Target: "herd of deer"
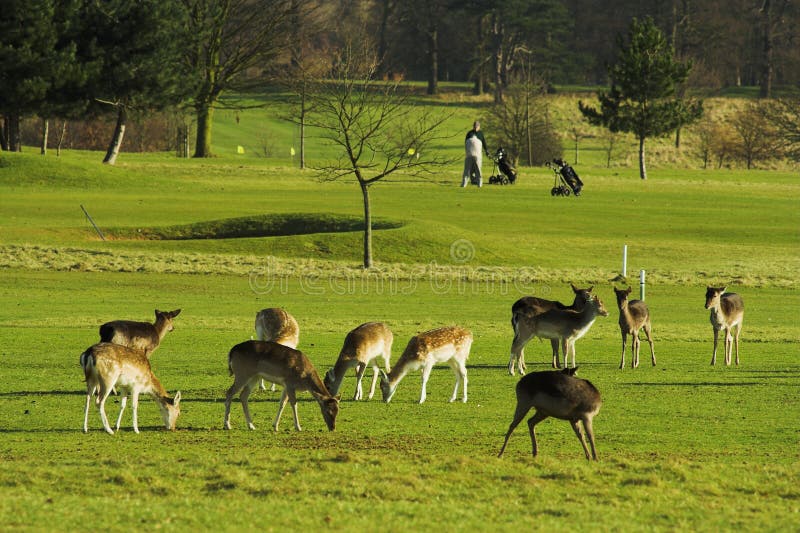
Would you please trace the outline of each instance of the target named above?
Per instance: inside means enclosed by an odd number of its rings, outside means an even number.
[[[297,411],[296,392],[307,391],[318,401],[326,426],[333,431],[339,408],[339,391],[346,373],[355,367],[356,381],[354,400],[363,400],[362,378],[368,366],[374,368],[368,399],[372,398],[379,379],[384,402],[389,402],[407,373],[422,369],[422,382],[419,403],[425,402],[428,378],[436,363],[449,363],[455,375],[455,386],[449,402],[455,402],[461,387],[461,402],[467,402],[467,360],[473,340],[472,332],[459,326],[447,326],[421,333],[411,338],[396,364],[390,368],[393,333],[383,322],[367,322],[348,332],[336,363],[322,380],[307,355],[296,349],[299,342],[299,324],[289,313],[278,307],[257,312],[255,326],[257,338],[235,345],[228,354],[228,369],[234,380],[225,397],[224,429],[230,429],[230,408],[234,396],[239,393],[247,427],[255,429],[249,411],[248,399],[253,389],[267,381],[283,386],[283,390],[273,427],[276,431],[287,401],[291,404],[296,431],[301,429]],[[554,368],[560,368],[559,346],[564,359],[564,369],[530,373],[521,378],[516,385],[517,406],[499,455],[503,455],[512,432],[532,408],[536,410],[528,422],[534,457],[538,454],[534,425],[549,417],[570,421],[588,460],[590,453],[580,428],[581,422],[591,448],[591,458],[597,459],[591,421],[601,407],[600,393],[589,381],[576,377],[575,341],[586,334],[598,316],[607,316],[608,312],[592,287],[581,289],[571,285],[575,296],[572,306],[531,296],[521,298],[513,304],[511,322],[514,332],[508,369],[510,375],[526,373],[523,348],[534,336],[551,340]],[[138,397],[143,393],[152,396],[159,406],[165,427],[173,431],[180,411],[180,391],[171,398],[151,370],[149,358],[169,331],[173,331],[173,319],[180,313],[180,309],[169,312],[155,311],[155,323],[114,320],[100,326],[100,342],[87,349],[80,357],[87,389],[83,431],[87,432],[91,399],[95,397],[105,431],[114,434],[105,412],[105,401],[117,387],[122,395],[116,426],[118,431],[127,400],[131,396],[134,432],[138,433]],[[739,364],[738,342],[744,311],[742,298],[723,287],[707,287],[705,308],[709,310],[714,333],[714,345],[711,365],[715,365],[719,333],[725,331],[724,351],[726,365],[730,365],[734,344],[736,353],[735,364]],[[639,366],[639,331],[644,329],[650,348],[652,366],[656,365],[648,306],[643,301],[627,299],[632,289],[615,289],[622,340],[622,357],[619,368],[624,368],[627,336],[631,335],[631,367]],[[570,352],[572,356],[572,368],[567,367]],[[383,369],[378,362],[379,355],[383,360]]]

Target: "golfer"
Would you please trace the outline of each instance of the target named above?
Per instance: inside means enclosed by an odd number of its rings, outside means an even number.
[[[473,125],[473,129],[467,132],[465,140],[465,158],[464,169],[461,186],[465,188],[471,180],[473,174],[478,187],[482,187],[482,176],[481,172],[482,158],[484,152],[488,157],[489,153],[483,132],[480,131],[480,123],[476,120]]]

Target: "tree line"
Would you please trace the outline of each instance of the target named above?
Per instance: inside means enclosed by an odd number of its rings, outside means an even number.
[[[609,85],[616,52],[614,36],[624,34],[634,18],[649,18],[664,36],[677,62],[692,65],[677,90],[682,94],[693,89],[713,90],[738,85],[758,85],[761,97],[771,97],[778,89],[800,85],[800,5],[788,0],[462,0],[138,0],[5,0],[0,15],[0,146],[6,150],[20,149],[19,122],[25,116],[41,116],[45,133],[49,119],[72,119],[114,115],[116,123],[104,160],[114,163],[130,114],[182,106],[194,114],[197,127],[193,156],[210,157],[214,111],[229,105],[226,94],[280,83],[302,97],[315,81],[331,75],[353,42],[368,46],[377,58],[375,75],[380,78],[425,80],[428,94],[440,92],[442,81],[469,81],[475,94],[490,93],[497,105],[506,103],[513,91],[534,77],[546,88],[556,84]]]

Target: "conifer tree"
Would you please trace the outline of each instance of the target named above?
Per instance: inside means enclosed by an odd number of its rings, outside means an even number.
[[[646,179],[645,142],[646,138],[669,134],[678,127],[696,121],[702,114],[702,102],[688,102],[676,97],[676,87],[685,81],[691,68],[691,64],[675,61],[673,48],[650,17],[641,22],[634,18],[629,28],[627,38],[618,35],[617,43],[618,51],[616,63],[607,67],[611,83],[610,91],[598,93],[599,109],[579,101],[580,112],[593,124],[606,127],[612,132],[629,132],[635,135],[639,143],[639,167],[641,179]]]

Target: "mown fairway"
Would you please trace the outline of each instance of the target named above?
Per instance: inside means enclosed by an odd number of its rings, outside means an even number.
[[[374,213],[392,228],[375,231],[376,272],[365,275],[358,269],[361,240],[358,232],[218,239],[100,241],[79,208],[82,203],[106,233],[130,236],[140,229],[163,228],[244,217],[299,213],[316,225],[323,214],[341,222],[361,215],[360,194],[351,182],[320,183],[313,174],[254,160],[179,161],[167,156],[123,156],[117,168],[101,167],[97,154],[68,153],[60,158],[4,154],[0,169],[0,523],[4,529],[136,528],[397,531],[442,529],[447,531],[597,528],[601,530],[796,530],[800,513],[799,463],[800,309],[798,236],[800,184],[791,172],[679,171],[655,168],[645,184],[630,170],[578,168],[587,185],[581,198],[551,198],[552,175],[545,169],[523,169],[519,186],[458,189],[460,164],[426,182],[397,178],[373,187]],[[354,377],[346,377],[336,432],[327,432],[315,401],[302,393],[299,412],[304,431],[294,432],[288,409],[277,434],[270,431],[280,393],[257,392],[250,403],[257,431],[247,431],[239,402],[232,406],[232,431],[222,431],[224,393],[231,383],[225,364],[229,347],[253,335],[253,319],[259,308],[285,306],[301,323],[300,345],[323,374],[334,362],[347,331],[367,320],[384,320],[395,331],[394,362],[413,333],[444,324],[463,324],[476,334],[469,363],[469,402],[448,404],[454,376],[446,365],[432,372],[426,404],[418,405],[420,373],[407,376],[391,403],[352,400]],[[593,286],[610,310],[577,345],[579,375],[598,386],[605,402],[594,423],[600,461],[588,464],[568,423],[549,419],[538,426],[540,456],[534,461],[525,423],[518,427],[502,460],[496,457],[513,413],[515,377],[507,375],[511,304],[524,293],[571,301],[569,282]],[[139,414],[140,435],[130,430],[130,412],[115,437],[103,433],[96,408],[90,412],[90,433],[81,433],[85,392],[77,357],[97,339],[97,326],[110,319],[152,320],[153,309],[184,309],[151,361],[168,391],[182,390],[182,412],[176,433],[162,431],[155,403],[144,398]],[[638,269],[645,269],[659,366],[652,368],[644,343],[641,368],[619,370],[620,340],[611,279],[620,272],[622,245],[629,245],[628,274],[638,296]],[[709,366],[713,336],[703,298],[706,284],[726,284],[745,299],[740,367]],[[549,343],[533,340],[526,349],[529,370],[549,369]],[[115,418],[118,404],[109,400],[109,416]]]

